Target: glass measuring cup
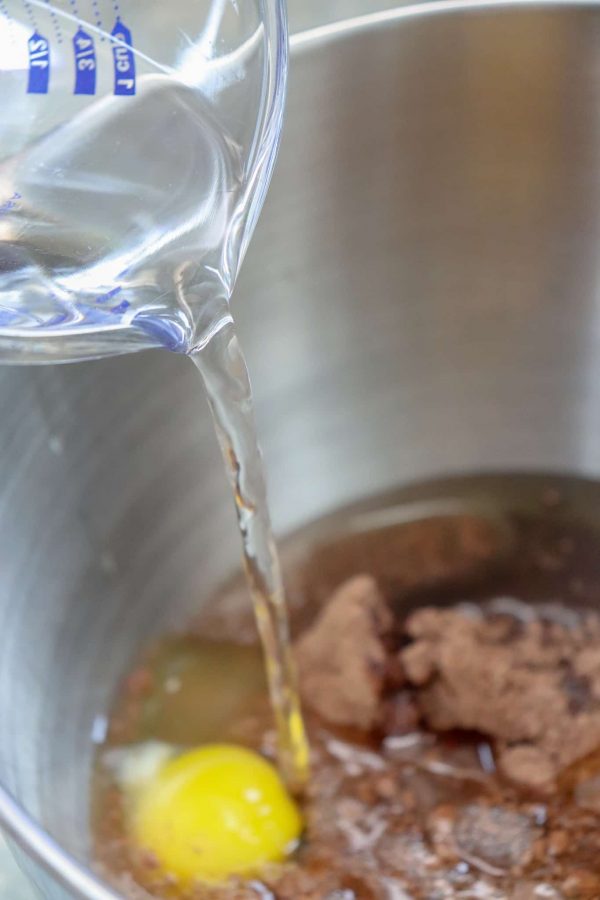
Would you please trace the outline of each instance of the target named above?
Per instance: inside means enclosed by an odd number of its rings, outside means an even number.
[[[47,362],[92,358],[161,345],[184,353],[200,347],[229,319],[229,295],[263,201],[277,149],[284,101],[287,60],[287,38],[284,0],[36,0],[0,0],[0,94],[3,112],[0,121],[0,362]]]

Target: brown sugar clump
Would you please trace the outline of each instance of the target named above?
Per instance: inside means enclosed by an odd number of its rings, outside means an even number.
[[[305,703],[330,723],[369,730],[376,726],[381,715],[380,700],[386,674],[387,653],[382,639],[392,626],[392,616],[373,578],[362,574],[348,581],[335,592],[311,628],[301,636],[295,647],[301,695]]]
[[[525,621],[512,615],[490,611],[478,614],[458,607],[444,610],[424,608],[414,613],[405,623],[405,630],[412,642],[399,654],[407,679],[416,689],[416,702],[427,725],[438,731],[457,729],[478,731],[495,738],[499,769],[512,780],[537,790],[549,790],[561,770],[595,750],[600,744],[600,640],[597,615],[590,613],[582,615],[577,623],[546,619],[534,611]]]

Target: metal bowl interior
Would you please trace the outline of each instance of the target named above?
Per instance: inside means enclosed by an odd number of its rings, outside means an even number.
[[[252,373],[276,527],[282,533],[354,499],[429,475],[504,469],[541,469],[599,475],[600,462],[600,9],[596,4],[432,2],[296,37],[284,142],[271,193],[237,288],[234,309]],[[159,351],[86,365],[1,372],[0,623],[4,649],[0,658],[0,781],[22,807],[0,798],[5,825],[23,844],[22,858],[47,899],[112,897],[89,872],[89,783],[93,744],[118,679],[142,642],[192,612],[237,563],[238,545],[231,505],[201,388],[191,363]]]

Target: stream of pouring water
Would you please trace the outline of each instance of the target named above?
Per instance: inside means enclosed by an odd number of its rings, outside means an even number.
[[[263,648],[269,691],[277,729],[279,768],[290,790],[299,793],[306,783],[309,772],[309,750],[300,705],[291,646],[286,602],[279,560],[272,532],[267,500],[265,475],[255,427],[251,388],[246,364],[233,325],[229,324],[215,335],[204,349],[190,356],[203,379],[227,473],[233,491],[243,547],[244,564]]]
[[[255,432],[250,387],[244,361],[231,324],[219,331],[221,318],[229,316],[228,301],[237,269],[249,213],[248,148],[222,125],[220,108],[199,89],[161,71],[143,71],[140,59],[135,90],[127,102],[110,93],[73,108],[71,95],[47,94],[58,123],[0,162],[0,253],[0,357],[22,361],[48,356],[52,361],[94,357],[157,345],[188,354],[197,337],[218,332],[192,357],[204,380],[236,503],[247,574],[265,655],[268,682],[279,735],[280,769],[292,790],[300,789],[307,777],[308,753],[295,682],[282,580],[268,516],[264,476]],[[258,52],[230,74],[238,88],[259,85],[264,75],[263,54]],[[228,119],[238,119],[244,103],[237,99]],[[42,94],[28,97],[28,104],[45,102]],[[220,93],[222,73],[210,90]],[[102,52],[111,58],[112,36]],[[62,122],[62,103],[70,112]]]

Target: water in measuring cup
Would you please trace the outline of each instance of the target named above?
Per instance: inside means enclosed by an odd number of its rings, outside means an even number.
[[[0,0],[0,360],[35,361],[85,359],[159,345],[185,353],[205,342],[228,316],[227,305],[241,259],[270,175],[281,117],[285,65],[281,0],[170,0],[144,0]]]
[[[0,219],[0,327],[55,340],[57,356],[97,356],[131,349],[133,345],[162,345],[185,353],[222,324],[235,275],[241,237],[243,175],[239,148],[223,131],[201,93],[164,75],[153,75],[139,82],[137,95],[124,104],[122,97],[107,96],[86,107],[68,122],[0,165],[0,195],[10,207]]]

